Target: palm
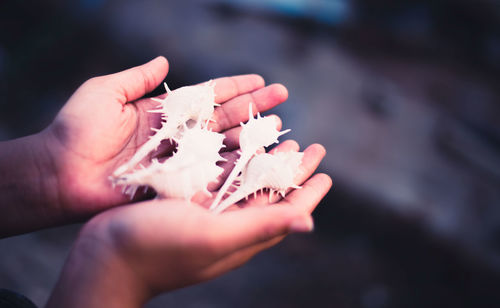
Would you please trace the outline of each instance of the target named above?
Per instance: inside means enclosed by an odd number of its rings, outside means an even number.
[[[130,158],[133,154],[136,148],[147,140],[154,117],[142,109],[152,102],[146,99],[130,104],[122,105],[115,101],[105,99],[95,100],[97,106],[82,111],[78,110],[79,101],[72,98],[63,109],[52,126],[52,130],[63,131],[63,136],[55,134],[56,143],[61,145],[58,157],[64,160],[61,164],[68,167],[61,170],[61,182],[73,185],[64,188],[67,198],[64,202],[80,211],[94,212],[128,201],[119,191],[111,187],[108,177],[117,166]]]

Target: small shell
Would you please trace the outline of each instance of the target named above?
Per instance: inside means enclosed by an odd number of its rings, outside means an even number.
[[[159,107],[162,113],[167,116],[167,119],[175,118],[179,121],[176,126],[180,126],[189,120],[194,120],[198,122],[205,122],[211,118],[214,111],[215,101],[215,81],[209,81],[200,85],[186,86],[171,91],[165,83],[166,90],[168,94],[163,100],[159,99],[154,99],[160,103]]]
[[[280,193],[283,197],[287,189],[291,187],[297,188],[294,181],[295,176],[299,173],[299,169],[303,156],[303,152],[279,152],[274,155],[265,153],[254,156],[243,171],[241,178],[242,185],[257,186],[260,188],[269,188]]]
[[[241,123],[242,129],[239,142],[241,151],[240,156],[233,169],[229,175],[226,181],[219,191],[210,207],[211,210],[215,209],[233,182],[249,161],[257,152],[262,147],[266,147],[274,143],[278,143],[278,137],[289,132],[290,129],[281,132],[276,129],[277,122],[271,117],[262,118],[258,112],[256,118],[253,117],[252,106],[250,102],[249,107],[249,121],[245,124]]]
[[[180,136],[185,127],[192,127],[198,125],[205,128],[214,113],[215,99],[215,82],[211,81],[199,85],[182,87],[172,91],[165,85],[168,95],[163,99],[152,99],[161,103],[158,108],[149,112],[162,113],[162,127],[158,129],[151,129],[156,132],[146,143],[145,142],[128,162],[118,168],[113,174],[116,177],[124,173],[133,168],[150,153],[158,148],[162,140],[169,139]]]
[[[303,157],[303,153],[299,152],[279,152],[273,155],[266,153],[255,155],[249,162],[238,179],[240,183],[238,188],[233,192],[213,210],[217,213],[224,211],[226,208],[253,193],[266,188],[270,188],[270,203],[273,194],[276,190],[283,198],[288,188],[301,188],[294,184],[294,180],[297,175],[301,173],[300,166]]]
[[[252,106],[250,103],[249,108],[249,121],[245,124],[241,123],[242,129],[240,136],[240,147],[242,152],[255,153],[259,148],[268,146],[274,143],[278,143],[278,137],[287,133],[291,130],[289,129],[281,132],[276,129],[277,124],[274,118],[270,117],[261,117],[259,112],[255,120],[253,117]]]

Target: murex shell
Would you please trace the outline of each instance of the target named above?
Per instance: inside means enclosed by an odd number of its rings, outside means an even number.
[[[300,166],[304,153],[300,152],[279,152],[273,155],[266,153],[259,154],[254,156],[245,167],[240,175],[235,182],[239,182],[237,189],[233,192],[214,209],[215,212],[222,212],[228,207],[253,193],[255,195],[257,191],[269,188],[270,192],[269,198],[269,202],[271,202],[273,194],[276,190],[283,198],[289,188],[301,188],[294,183],[295,177],[301,173]]]
[[[201,191],[210,194],[207,188],[209,183],[215,181],[224,170],[215,163],[225,160],[219,155],[225,135],[208,130],[207,126],[213,115],[215,106],[215,82],[211,81],[200,85],[183,87],[172,91],[165,85],[167,96],[161,100],[158,108],[150,111],[160,113],[162,118],[162,128],[153,130],[157,132],[144,144],[139,149],[129,161],[117,169],[111,177],[113,184],[122,185],[125,193],[133,196],[140,186],[151,186],[157,193],[159,198],[180,197],[190,200],[196,192]],[[300,188],[292,182],[299,172],[303,153],[294,152],[270,154],[257,154],[259,149],[278,142],[278,137],[288,132],[287,130],[281,132],[276,129],[277,124],[273,117],[253,117],[252,105],[249,104],[249,121],[245,124],[241,123],[242,129],[240,136],[240,156],[233,169],[214,200],[210,209],[217,213],[222,211],[232,204],[259,190],[270,188],[271,194],[275,191],[284,196],[288,188]],[[174,140],[177,144],[177,151],[170,158],[160,161],[154,158],[148,166],[137,170],[137,165],[165,139]],[[220,202],[227,192],[229,187],[238,183],[236,190]]]
[[[214,111],[215,103],[215,91],[214,93],[215,82],[210,81],[203,84],[192,86],[187,86],[171,91],[168,87],[166,83],[164,85],[168,95],[163,99],[152,99],[160,103],[159,108],[149,111],[155,113],[161,113],[162,121],[162,125],[160,129],[151,128],[156,133],[143,145],[139,149],[127,163],[119,167],[112,175],[118,176],[132,169],[150,153],[158,148],[162,140],[171,139],[180,135],[186,126],[192,126],[199,125],[206,127]]]

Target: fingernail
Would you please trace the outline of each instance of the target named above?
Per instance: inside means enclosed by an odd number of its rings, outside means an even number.
[[[311,216],[304,216],[306,217],[299,218],[293,221],[290,225],[290,231],[293,232],[312,232],[314,228],[314,224],[313,220]]]

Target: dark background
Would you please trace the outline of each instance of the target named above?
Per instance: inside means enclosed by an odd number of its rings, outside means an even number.
[[[52,1],[2,1],[0,5],[0,141],[35,133],[47,126],[74,90],[86,79],[144,63],[159,54],[168,57],[171,69],[166,81],[174,88],[226,75],[258,72],[270,83],[279,81],[289,87],[290,99],[275,111],[283,118],[284,127],[294,130],[288,136],[305,146],[316,141],[325,145],[328,153],[320,169],[334,177],[334,187],[315,213],[316,231],[311,235],[293,235],[276,247],[256,257],[249,264],[217,280],[157,297],[147,307],[354,307],[371,308],[398,307],[500,307],[500,83],[500,5],[497,1],[405,0],[218,1],[214,0],[156,1],[106,0]],[[71,226],[0,240],[0,286],[23,293],[42,307],[47,298],[80,226]]]

